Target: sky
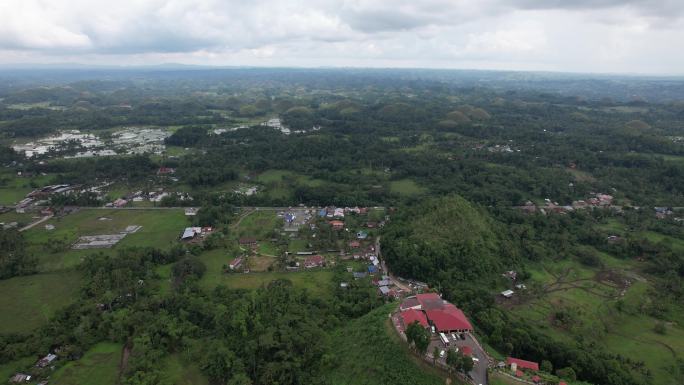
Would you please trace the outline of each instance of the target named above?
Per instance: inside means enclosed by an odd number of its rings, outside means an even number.
[[[249,66],[443,68],[684,75],[684,0],[288,0],[0,0],[0,65],[67,63],[138,66],[171,63],[225,66]]]

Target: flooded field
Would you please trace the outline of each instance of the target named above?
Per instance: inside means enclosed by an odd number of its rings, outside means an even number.
[[[153,128],[127,127],[112,133],[110,137],[105,137],[90,133],[83,133],[77,130],[62,131],[58,134],[53,135],[30,142],[13,144],[13,150],[23,154],[28,158],[45,155],[53,157],[74,158],[79,158],[101,156],[111,156],[121,154],[140,154],[147,153],[160,154],[165,151],[164,140],[172,133],[165,129]]]

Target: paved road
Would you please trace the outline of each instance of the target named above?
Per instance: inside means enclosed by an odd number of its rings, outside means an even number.
[[[463,347],[467,346],[471,348],[473,353],[471,356],[479,361],[474,361],[473,370],[469,373],[475,385],[487,385],[487,375],[488,359],[485,353],[474,340],[472,336],[468,333],[465,333],[465,340],[458,339],[454,340],[451,334],[447,335],[450,342],[449,347],[445,347],[436,333],[433,337],[428,348],[428,354],[431,355],[435,347],[437,347],[439,351],[458,348],[460,351]],[[438,358],[438,360],[441,364],[446,365],[446,353],[443,358]]]
[[[45,216],[38,220],[18,230],[20,232],[22,232],[34,227],[52,218],[52,215],[47,215],[49,216]]]

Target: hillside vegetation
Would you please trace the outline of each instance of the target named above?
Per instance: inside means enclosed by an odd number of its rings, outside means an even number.
[[[333,385],[433,385],[443,384],[444,380],[432,369],[419,363],[411,354],[405,345],[401,342],[388,323],[388,315],[393,309],[395,305],[385,305],[351,322],[334,332],[331,337],[331,346],[335,347],[331,359],[333,363],[326,376],[326,383]]]
[[[384,236],[383,253],[388,263],[397,274],[433,282],[487,281],[495,271],[499,270],[505,257],[510,257],[510,249],[504,251],[498,225],[482,210],[477,208],[459,196],[453,195],[429,200],[420,205],[399,212],[388,227]]]

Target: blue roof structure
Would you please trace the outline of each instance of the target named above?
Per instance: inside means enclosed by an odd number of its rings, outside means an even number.
[[[373,265],[369,265],[371,266],[368,266],[368,272],[371,274],[377,273],[378,271],[378,267]]]

